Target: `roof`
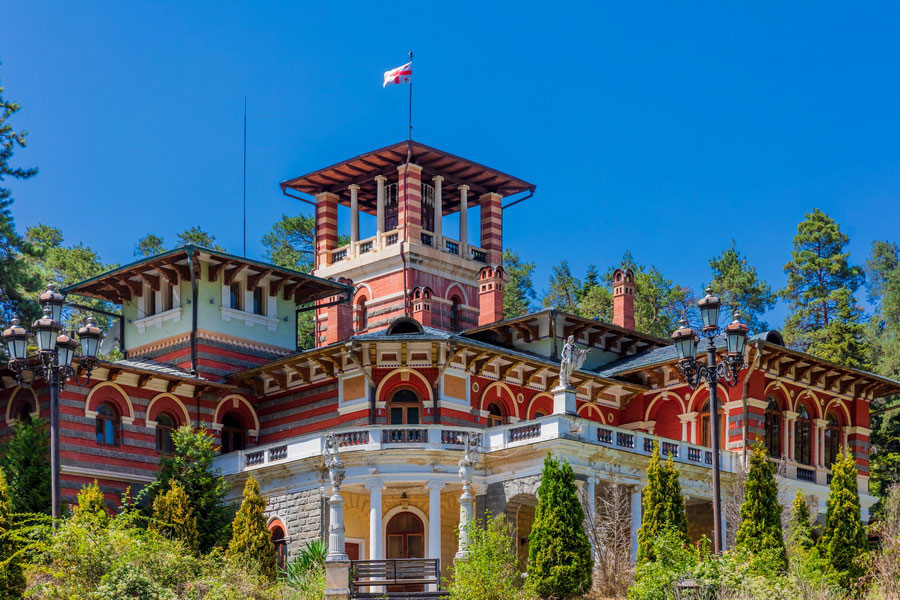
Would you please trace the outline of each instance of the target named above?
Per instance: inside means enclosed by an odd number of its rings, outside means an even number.
[[[358,202],[361,210],[372,213],[376,212],[376,176],[396,177],[398,166],[406,163],[409,153],[409,162],[422,168],[423,181],[437,175],[443,176],[443,191],[448,192],[464,184],[474,193],[468,204],[478,204],[478,195],[490,192],[499,194],[504,197],[527,191],[534,192],[535,185],[475,162],[414,141],[404,141],[371,151],[281,183],[282,190],[289,189],[312,195],[328,192],[336,194],[342,204],[349,205],[350,199],[349,185],[359,185]],[[459,211],[459,194],[444,193],[442,201],[444,215]]]
[[[158,291],[160,282],[163,278],[173,285],[182,280],[190,279],[191,271],[188,265],[193,264],[195,276],[200,277],[199,260],[203,258],[209,265],[207,275],[212,282],[223,272],[226,282],[243,272],[254,285],[268,276],[272,284],[270,293],[283,293],[285,299],[293,297],[297,303],[305,303],[340,294],[353,292],[350,286],[279,266],[194,245],[187,245],[161,254],[142,259],[64,288],[63,293],[96,298],[119,304],[141,294],[144,283]]]

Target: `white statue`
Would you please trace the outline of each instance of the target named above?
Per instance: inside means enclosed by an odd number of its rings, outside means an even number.
[[[569,335],[561,353],[560,376],[559,375],[560,387],[565,388],[570,388],[570,377],[573,372],[582,367],[590,351],[589,349],[581,349],[576,346],[574,340],[574,335]]]

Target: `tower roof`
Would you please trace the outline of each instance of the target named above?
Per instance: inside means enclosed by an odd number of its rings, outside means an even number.
[[[387,176],[396,175],[398,167],[406,163],[409,154],[409,162],[422,168],[423,180],[439,174],[444,178],[443,189],[449,191],[466,184],[474,194],[469,204],[478,204],[477,196],[484,193],[497,193],[504,197],[527,191],[534,192],[535,185],[475,162],[414,141],[403,141],[340,162],[325,168],[280,183],[282,190],[290,189],[312,195],[328,192],[336,194],[342,204],[349,205],[350,199],[349,186],[355,184],[360,186],[359,201],[360,209],[370,213],[376,211],[376,176],[381,175]],[[459,210],[458,194],[445,194],[443,201],[444,213],[451,213]]]

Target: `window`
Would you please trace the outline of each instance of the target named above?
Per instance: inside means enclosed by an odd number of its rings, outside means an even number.
[[[230,284],[230,308],[237,310],[242,310],[243,302],[242,291],[240,283],[235,282],[235,283]]]
[[[265,306],[263,294],[263,290],[262,286],[257,286],[253,291],[253,313],[259,315],[265,315]]]
[[[767,452],[770,457],[777,458],[782,456],[781,424],[782,416],[777,404],[774,398],[770,397],[766,399],[768,403],[765,414],[765,441]]]
[[[795,461],[807,465],[812,465],[811,454],[812,426],[812,422],[805,407],[800,407],[798,411],[798,416],[795,427],[794,454]]]
[[[422,183],[421,186],[421,226],[423,230],[430,232],[435,232],[434,195],[434,189],[430,184]]]
[[[390,424],[395,425],[416,425],[420,424],[420,401],[416,393],[408,389],[402,389],[394,393],[389,404],[389,410]]]
[[[96,439],[98,444],[105,445],[118,445],[119,441],[118,430],[118,422],[119,418],[117,410],[110,403],[103,403],[98,407],[96,421]]]
[[[366,298],[362,296],[357,302],[357,331],[365,331],[368,327],[367,313]]]
[[[711,431],[709,402],[707,402],[701,410],[700,418],[701,434],[701,438],[700,445],[708,447],[711,447]],[[719,428],[719,436],[720,448],[724,446],[725,432],[722,426],[722,422],[720,419]]]
[[[19,404],[16,415],[17,420],[21,423],[26,423],[30,422],[32,418],[31,413],[33,410],[29,402],[23,402]]]
[[[239,418],[232,413],[227,413],[223,419],[223,424],[221,432],[221,453],[225,454],[230,452],[244,449],[244,428]]]
[[[169,284],[164,284],[163,294],[162,310],[166,311],[170,310],[174,308],[174,287]]]
[[[173,418],[165,413],[157,415],[156,436],[156,448],[158,452],[165,454],[174,454],[174,446],[172,438],[172,434],[176,426]]]
[[[536,411],[534,415],[534,419],[542,418],[542,417],[546,416],[543,412],[539,411]]]
[[[827,423],[824,435],[824,466],[829,469],[837,458],[840,452],[841,442],[841,430],[837,419],[833,414],[829,414],[827,418]]]
[[[451,298],[450,321],[452,331],[458,331],[461,329],[460,324],[460,301],[459,297],[455,296]]]
[[[488,414],[487,419],[489,427],[499,426],[504,424],[504,416],[501,407],[495,403],[488,404]]]
[[[385,233],[398,228],[398,184],[385,185],[384,208],[384,221]]]
[[[157,313],[156,304],[157,293],[148,287],[144,287],[145,292],[143,296],[144,300],[144,316],[152,316]]]
[[[272,541],[275,547],[277,565],[281,569],[285,569],[287,562],[287,544],[284,529],[279,526],[275,526],[271,531]]]

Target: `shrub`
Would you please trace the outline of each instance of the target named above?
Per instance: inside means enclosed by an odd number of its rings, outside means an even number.
[[[133,564],[121,564],[102,578],[102,582],[98,590],[99,595],[106,600],[176,600],[175,593],[162,587],[159,583],[149,578]]]
[[[675,585],[692,573],[698,563],[697,554],[686,546],[682,532],[668,528],[664,528],[652,538],[645,539],[648,553],[653,556],[653,560],[647,560],[638,564],[635,573],[635,584],[628,590],[628,598],[634,600],[661,600],[675,597]]]
[[[548,454],[544,462],[534,522],[529,537],[529,557],[528,578],[529,588],[541,597],[566,599],[585,594],[591,587],[593,564],[590,544],[584,529],[584,514],[575,483],[575,476],[571,466],[567,462],[558,460]]]
[[[314,540],[307,543],[297,556],[288,564],[282,573],[283,583],[294,592],[298,600],[319,600],[323,596],[325,588],[325,572],[324,565],[328,550],[326,543],[321,540]]]
[[[25,587],[25,580],[20,563],[19,556],[20,549],[13,533],[14,526],[13,515],[13,505],[8,493],[8,489],[4,473],[0,469],[0,600],[11,600],[20,598]]]
[[[863,574],[859,558],[867,549],[867,540],[864,527],[861,521],[857,479],[857,469],[855,460],[849,452],[844,449],[832,466],[832,480],[826,506],[825,524],[819,546],[820,554],[827,562],[831,571],[835,573],[841,586],[848,590],[854,587],[859,577]]]
[[[659,443],[655,441],[647,470],[647,482],[642,495],[642,520],[638,535],[638,565],[654,560],[656,541],[664,530],[668,530],[674,535],[679,536],[682,544],[688,542],[686,517],[684,509],[684,502],[680,489],[679,474],[670,456],[666,463],[661,463]]]
[[[19,422],[15,427],[13,435],[0,453],[0,470],[5,471],[13,513],[51,513],[51,491],[50,487],[51,475],[49,460],[49,436],[46,422],[41,419],[33,419],[29,421]]]
[[[778,501],[778,488],[775,478],[775,466],[768,459],[765,448],[762,444],[756,444],[750,458],[750,467],[745,486],[745,498],[740,511],[741,521],[736,537],[736,550],[755,555],[764,552],[770,552],[780,563],[782,568],[786,567],[786,557],[781,522],[782,509]]]
[[[454,562],[453,577],[448,586],[451,599],[456,600],[524,600],[529,597],[522,585],[522,580],[518,570],[518,559],[514,550],[511,529],[504,516],[495,516],[488,515],[482,523],[470,523],[467,530],[469,543],[467,548],[469,553],[467,560]]]
[[[275,550],[271,535],[266,526],[266,518],[265,513],[266,499],[261,495],[258,483],[251,474],[246,483],[243,492],[243,500],[233,522],[233,534],[227,552],[228,558],[236,561],[251,571],[269,580],[275,580],[277,569]]]
[[[880,538],[880,551],[876,551],[869,554],[866,560],[872,580],[872,585],[870,597],[878,600],[891,598],[896,599],[900,593],[898,586],[900,579],[900,486],[895,486],[882,498],[882,515],[880,520],[874,524],[873,530]]]
[[[787,536],[787,549],[791,555],[798,555],[805,556],[814,547],[814,541],[812,536],[811,521],[811,517],[807,501],[805,496],[801,490],[797,490],[795,497],[791,505]]]
[[[105,526],[108,522],[109,516],[107,512],[103,494],[96,480],[91,484],[82,487],[77,496],[77,503],[73,510],[72,518],[80,523],[89,524],[99,527]]]
[[[173,481],[169,490],[157,496],[153,506],[153,518],[149,524],[151,529],[170,539],[178,539],[196,553],[199,547],[199,536],[196,517],[192,512],[189,499],[179,481]]]

